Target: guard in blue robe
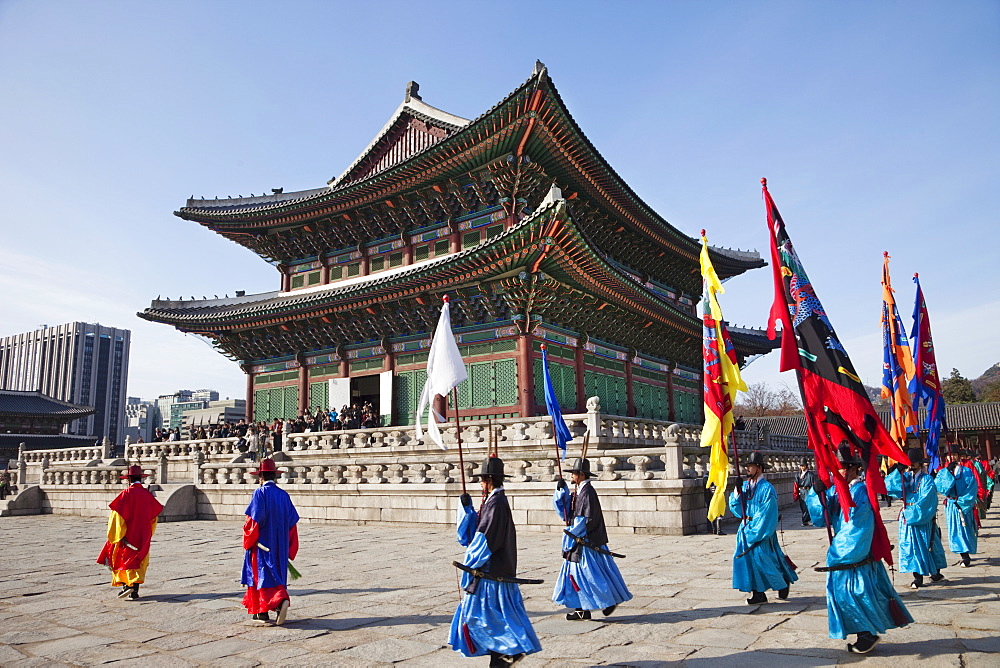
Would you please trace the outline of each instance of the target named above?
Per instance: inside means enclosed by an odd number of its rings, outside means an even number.
[[[517,564],[515,527],[503,486],[504,477],[503,463],[498,457],[489,457],[474,478],[479,476],[485,497],[478,514],[473,508],[471,498],[463,493],[457,528],[457,541],[467,547],[463,562],[464,566],[482,571],[485,577],[476,577],[463,570],[461,585],[465,593],[452,620],[449,641],[452,648],[467,657],[491,655],[491,668],[513,665],[528,654],[540,651],[541,646],[527,615],[518,584],[491,578],[515,578]]]
[[[280,625],[284,623],[290,603],[287,587],[289,562],[296,557],[298,546],[297,524],[299,516],[288,494],[277,486],[275,480],[277,472],[275,462],[268,457],[261,461],[259,469],[249,473],[260,476],[262,484],[255,490],[246,512],[243,543],[245,554],[241,583],[248,588],[242,602],[254,619],[268,622],[271,609],[277,611],[276,624]]]
[[[977,552],[978,537],[976,527],[975,511],[977,503],[978,485],[973,473],[967,468],[962,466],[956,459],[940,470],[935,477],[935,487],[945,498],[945,514],[948,528],[949,546],[950,551],[961,556],[961,565],[968,568],[971,564],[970,555]]]
[[[900,512],[898,526],[899,538],[900,572],[911,572],[914,578],[909,587],[916,589],[924,585],[924,577],[929,575],[932,582],[939,582],[945,578],[940,572],[947,564],[940,533],[936,520],[938,504],[938,492],[932,477],[924,471],[925,458],[923,448],[909,448],[906,453],[912,464],[908,472],[901,464],[896,466],[885,479],[888,495],[903,500],[903,508]]]
[[[736,490],[730,495],[729,506],[732,513],[741,520],[737,533],[733,564],[733,588],[743,592],[753,593],[746,603],[753,605],[767,602],[766,589],[776,590],[780,599],[787,599],[789,592],[789,586],[799,578],[781,549],[776,534],[779,522],[777,492],[763,476],[766,464],[761,454],[755,450],[744,465],[748,476],[741,489]]]
[[[849,483],[850,496],[856,506],[849,509],[848,520],[844,518],[835,488],[828,488],[823,480],[818,480],[806,498],[814,526],[824,526],[829,522],[835,536],[827,551],[826,567],[822,570],[827,572],[827,597],[829,637],[843,640],[850,634],[857,634],[856,643],[846,645],[849,652],[864,653],[871,651],[888,629],[905,626],[913,621],[896,592],[882,563],[871,556],[871,548],[875,527],[874,512],[865,486],[859,477],[861,461],[846,444],[840,447],[840,470]]]
[[[566,469],[572,476],[577,489],[571,495],[564,480],[560,480],[553,498],[554,507],[568,527],[563,537],[562,552],[564,559],[553,593],[553,602],[575,609],[565,617],[571,621],[591,619],[591,611],[600,610],[606,616],[610,615],[621,602],[629,601],[632,597],[607,546],[608,537],[598,496],[589,480],[592,476],[589,459],[578,458]]]

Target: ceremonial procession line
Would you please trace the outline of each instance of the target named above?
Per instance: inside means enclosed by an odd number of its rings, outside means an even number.
[[[153,540],[151,567],[139,600],[117,600],[109,590],[107,571],[92,563],[106,535],[106,521],[55,514],[0,519],[0,538],[4,547],[0,600],[0,665],[256,665],[421,666],[474,665],[485,660],[465,660],[447,646],[450,621],[460,598],[452,561],[463,557],[453,530],[302,524],[297,565],[303,577],[288,586],[292,601],[286,623],[280,627],[251,620],[241,604],[242,522],[202,521],[161,524]],[[995,513],[986,518],[972,568],[956,568],[957,557],[948,552],[947,582],[911,591],[909,574],[894,573],[894,585],[916,622],[905,628],[890,630],[874,654],[859,656],[844,652],[844,641],[827,639],[825,575],[812,569],[825,563],[826,530],[800,526],[795,508],[785,508],[783,522],[785,551],[797,562],[799,577],[788,599],[751,607],[731,585],[735,526],[723,524],[729,535],[658,536],[611,535],[611,548],[629,555],[618,563],[634,597],[609,617],[570,623],[550,599],[560,563],[561,536],[553,532],[518,532],[519,577],[547,579],[545,585],[521,587],[529,615],[543,649],[526,657],[518,666],[619,665],[713,665],[815,666],[859,662],[869,665],[1000,666],[1000,581],[997,539],[1000,523]],[[898,502],[881,512],[895,543]]]

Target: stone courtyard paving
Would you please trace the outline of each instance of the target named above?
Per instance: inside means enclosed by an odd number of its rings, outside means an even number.
[[[234,522],[187,522],[163,524],[155,535],[148,579],[139,602],[117,600],[106,570],[93,563],[103,543],[104,521],[52,515],[0,519],[0,666],[79,665],[191,666],[195,665],[486,666],[488,658],[464,659],[447,647],[448,626],[458,599],[456,571],[449,563],[463,554],[451,530],[362,526],[302,525],[298,568],[304,576],[291,585],[292,605],[285,627],[251,621],[240,604],[241,525]],[[848,655],[843,641],[828,640],[823,576],[811,569],[824,559],[825,530],[799,527],[793,510],[786,510],[784,540],[801,576],[788,599],[752,607],[729,585],[734,536],[612,536],[611,548],[629,555],[619,563],[635,597],[611,617],[570,623],[548,598],[559,564],[559,535],[522,530],[519,537],[521,576],[546,578],[546,585],[523,587],[527,608],[545,649],[523,660],[522,666],[620,665],[625,666],[816,666],[861,662],[873,666],[1000,666],[1000,522],[995,515],[984,524],[974,568],[948,568],[946,583],[910,591],[908,575],[895,573],[895,582],[917,623],[891,632],[871,656]],[[895,543],[897,505],[883,512]]]

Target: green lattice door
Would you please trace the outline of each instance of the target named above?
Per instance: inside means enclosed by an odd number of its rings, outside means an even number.
[[[565,413],[575,411],[577,404],[576,379],[576,370],[574,366],[553,362],[550,357],[548,367],[554,391],[561,410]],[[545,405],[543,366],[541,359],[534,359],[534,387],[536,404]]]
[[[310,382],[309,389],[309,406],[312,410],[318,407],[325,412],[329,410],[329,385],[328,381]]]

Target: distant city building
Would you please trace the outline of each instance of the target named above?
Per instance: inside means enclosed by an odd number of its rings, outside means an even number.
[[[199,400],[208,402],[217,401],[219,400],[219,392],[214,390],[204,389],[199,390],[195,390],[191,392],[191,400]]]
[[[212,401],[202,408],[187,409],[183,411],[181,424],[182,432],[204,426],[217,425],[224,423],[234,424],[246,418],[246,401],[242,399],[229,399],[218,401]]]
[[[91,415],[73,420],[63,428],[65,433],[93,437],[97,440],[107,437],[115,444],[123,441],[126,389],[130,344],[130,331],[88,323],[75,322],[53,327],[44,326],[37,330],[0,339],[0,389],[31,392],[37,391],[56,400],[95,408]]]
[[[152,440],[156,410],[155,402],[142,400],[136,397],[128,397],[125,409],[125,425],[123,438],[128,438],[130,442],[135,443],[141,439],[145,442]]]
[[[182,425],[182,416],[187,411],[195,409],[207,408],[213,402],[218,401],[219,397],[218,391],[209,389],[192,390],[188,389],[181,389],[171,394],[161,395],[154,402],[154,413],[150,428],[152,433],[156,428],[175,429]]]

